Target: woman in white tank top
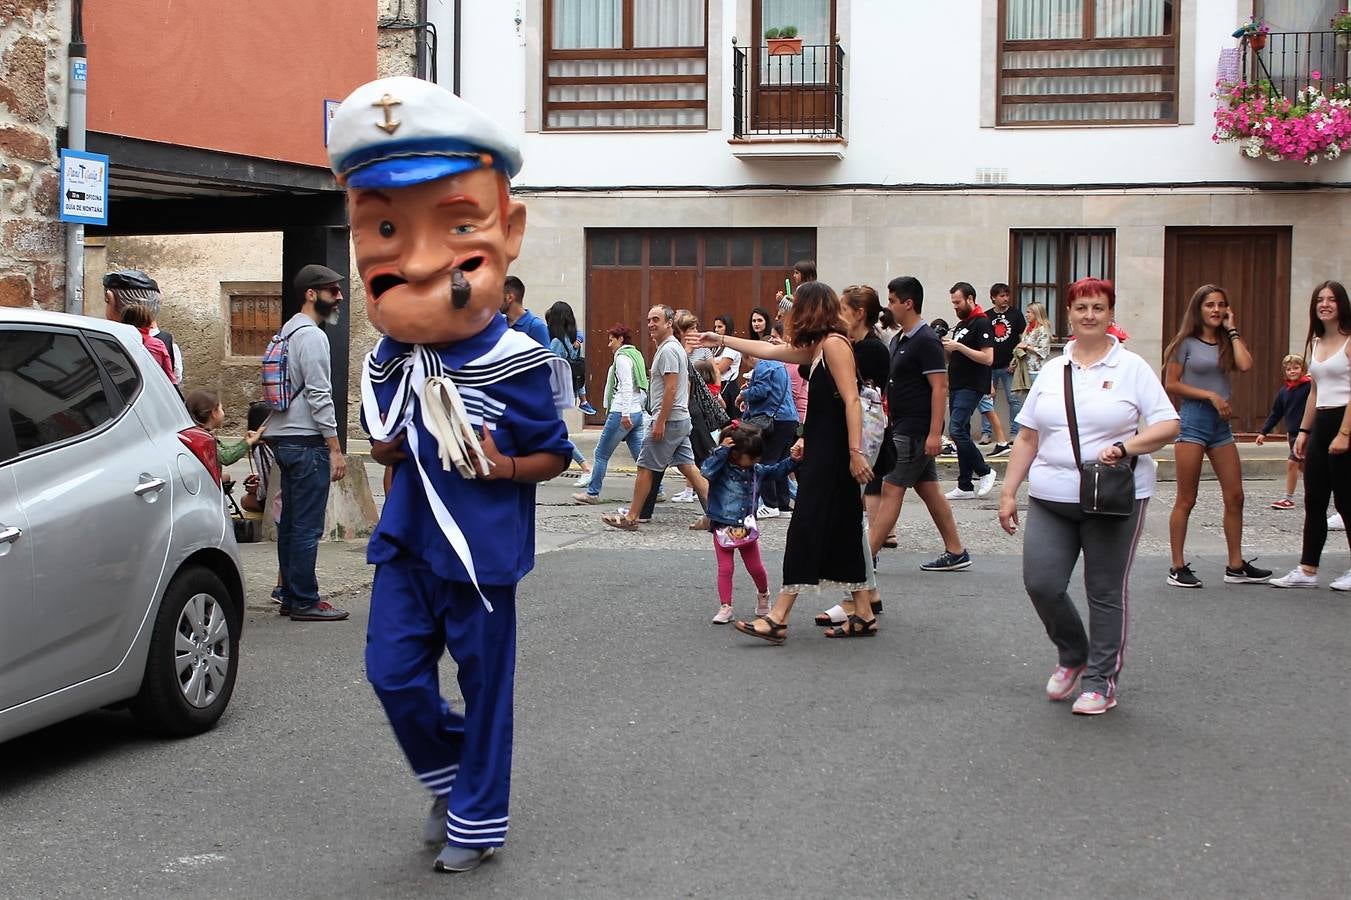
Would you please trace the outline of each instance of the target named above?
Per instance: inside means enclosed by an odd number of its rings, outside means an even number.
[[[1346,288],[1337,281],[1325,281],[1314,289],[1310,307],[1309,368],[1313,383],[1294,449],[1295,456],[1304,462],[1305,494],[1305,516],[1300,564],[1284,577],[1271,580],[1270,585],[1282,588],[1318,588],[1317,571],[1327,534],[1327,508],[1330,497],[1344,520],[1351,519],[1351,414],[1351,354],[1351,303]],[[1333,590],[1351,591],[1351,569],[1330,584]]]

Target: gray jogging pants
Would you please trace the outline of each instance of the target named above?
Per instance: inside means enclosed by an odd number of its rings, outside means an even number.
[[[1078,504],[1043,501],[1030,497],[1024,539],[1023,572],[1025,588],[1058,653],[1060,665],[1071,668],[1085,665],[1080,690],[1098,692],[1114,697],[1127,643],[1128,579],[1145,518],[1146,499],[1137,500],[1131,517],[1104,517],[1084,515]],[[1084,583],[1089,613],[1089,628],[1087,632],[1066,588],[1081,552],[1084,560]]]

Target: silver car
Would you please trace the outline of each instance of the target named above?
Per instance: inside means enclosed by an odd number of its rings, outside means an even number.
[[[176,391],[130,326],[90,318],[0,307],[0,741],[99,707],[125,704],[151,730],[176,737],[209,730],[226,709],[236,678],[244,599],[243,578],[232,528],[224,511],[214,437],[193,423]]]

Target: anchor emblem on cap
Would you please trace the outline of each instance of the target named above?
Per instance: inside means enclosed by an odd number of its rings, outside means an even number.
[[[392,107],[403,104],[386,92],[378,101],[371,103],[373,107],[383,108],[384,116],[383,122],[376,122],[376,126],[392,136],[401,124],[400,120],[393,118],[393,112]]]

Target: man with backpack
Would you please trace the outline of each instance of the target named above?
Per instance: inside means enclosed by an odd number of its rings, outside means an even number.
[[[273,450],[285,499],[277,532],[278,557],[283,581],[281,613],[295,621],[336,621],[348,618],[348,612],[320,599],[316,574],[317,546],[323,532],[330,482],[344,478],[347,465],[337,437],[337,423],[332,395],[329,339],[319,327],[319,322],[335,322],[342,299],[341,275],[324,266],[311,263],[300,270],[293,284],[303,306],[271,340],[263,358],[264,400],[273,410],[268,422],[267,442]]]

